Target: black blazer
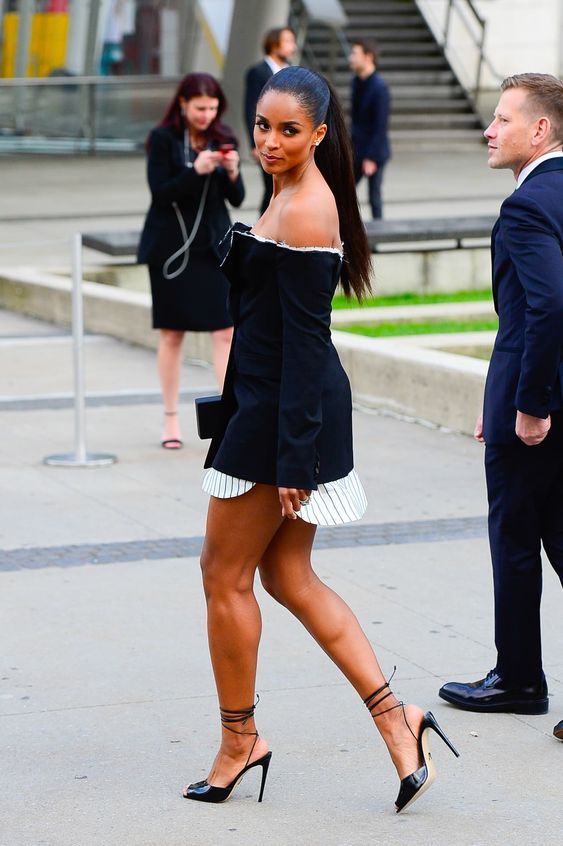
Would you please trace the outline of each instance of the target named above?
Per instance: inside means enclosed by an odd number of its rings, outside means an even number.
[[[251,149],[255,147],[253,136],[256,112],[256,106],[263,87],[273,74],[272,70],[267,61],[263,60],[246,71],[245,83],[244,112],[246,125]]]
[[[139,263],[160,264],[182,246],[183,238],[172,203],[176,201],[183,217],[189,235],[194,223],[206,178],[198,174],[193,167],[186,167],[183,139],[170,127],[158,127],[151,132],[147,170],[152,199],[141,236],[137,257]],[[245,193],[241,176],[233,183],[223,168],[217,168],[212,175],[200,228],[191,248],[195,251],[212,250],[219,256],[218,245],[228,230],[231,222],[225,202],[226,198],[235,207],[241,206]],[[192,160],[196,157],[192,151]]]
[[[516,410],[542,418],[562,407],[563,373],[563,157],[545,160],[533,170],[518,189],[504,201],[492,234],[492,262],[494,302],[499,318],[499,325],[486,382],[484,405],[484,437],[487,444],[515,442]]]
[[[233,227],[230,240],[232,245],[222,268],[231,285],[230,304],[235,334],[222,397],[222,425],[212,441],[205,464],[237,478],[278,486],[317,489],[318,484],[346,477],[353,467],[352,442],[352,411],[350,385],[331,340],[330,325],[331,303],[340,276],[341,258],[337,251],[289,248],[249,235],[249,228],[239,223]]]
[[[362,81],[356,74],[352,82],[352,117],[351,128],[352,144],[356,161],[360,161],[367,158],[379,164],[384,164],[391,156],[388,128],[391,101],[389,88],[379,73],[375,72]]]

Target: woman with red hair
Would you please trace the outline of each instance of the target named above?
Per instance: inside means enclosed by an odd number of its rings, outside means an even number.
[[[230,129],[221,120],[227,106],[224,94],[218,82],[209,74],[191,73],[182,80],[160,124],[151,132],[147,141],[148,165],[148,180],[152,198],[139,245],[138,261],[149,265],[153,310],[153,328],[159,329],[158,367],[164,402],[164,421],[162,447],[175,450],[182,446],[178,409],[182,341],[185,331],[208,331],[212,333],[214,363],[218,384],[222,387],[232,335],[232,322],[227,310],[228,282],[219,267],[218,246],[231,224],[225,201],[238,208],[244,199],[244,188],[240,173],[236,139]]]

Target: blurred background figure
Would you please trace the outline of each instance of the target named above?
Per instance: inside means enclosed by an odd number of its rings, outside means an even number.
[[[248,69],[245,79],[244,111],[250,146],[251,154],[259,165],[259,156],[254,143],[254,133],[256,106],[261,90],[271,76],[290,64],[297,51],[295,35],[292,29],[286,27],[270,29],[265,35],[263,42],[264,59]],[[264,185],[264,191],[259,214],[263,214],[269,203],[273,188],[273,181],[271,175],[259,167]]]
[[[124,58],[123,40],[125,35],[134,30],[134,7],[126,0],[111,0],[107,13],[102,54],[100,64],[100,74],[105,75],[116,75],[121,72]]]
[[[376,70],[378,55],[378,44],[370,39],[358,39],[353,42],[348,63],[355,75],[352,81],[352,102],[351,129],[356,185],[365,176],[368,182],[368,195],[373,219],[382,218],[382,203],[381,192],[384,166],[391,156],[388,132],[390,105],[390,93],[387,84]]]
[[[182,80],[161,122],[151,133],[147,141],[148,163],[148,180],[152,198],[139,245],[138,262],[148,264],[153,306],[153,327],[160,329],[158,366],[164,404],[164,423],[162,447],[175,450],[182,446],[178,413],[178,404],[182,343],[185,330],[212,332],[214,365],[218,384],[222,387],[232,335],[232,324],[227,309],[228,283],[219,267],[218,246],[231,224],[225,201],[238,208],[244,199],[244,188],[240,173],[236,139],[230,129],[220,121],[227,105],[224,93],[215,78],[208,74],[192,73]]]

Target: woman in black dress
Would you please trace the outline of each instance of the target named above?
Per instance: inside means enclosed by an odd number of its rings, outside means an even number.
[[[171,449],[181,448],[178,403],[182,342],[185,331],[208,331],[212,333],[214,363],[218,384],[222,386],[232,335],[232,322],[227,310],[228,283],[219,267],[218,246],[231,224],[225,201],[238,208],[244,199],[244,188],[239,169],[239,158],[233,132],[220,121],[226,107],[226,99],[217,81],[209,74],[193,73],[183,79],[160,125],[152,131],[147,141],[148,159],[148,178],[152,200],[140,241],[138,262],[148,264],[153,305],[153,327],[160,329],[158,365],[164,403],[164,427],[162,446]]]
[[[274,191],[269,207],[252,229],[237,223],[231,232],[230,249],[223,266],[231,284],[230,300],[236,334],[227,372],[217,429],[208,456],[204,489],[211,494],[202,560],[203,580],[207,603],[209,644],[219,699],[222,734],[221,746],[206,780],[187,786],[184,797],[212,803],[224,801],[247,770],[258,767],[262,773],[261,798],[271,757],[266,740],[258,734],[254,720],[256,665],[262,618],[252,589],[257,568],[264,588],[300,620],[363,698],[385,743],[401,782],[395,810],[402,811],[430,786],[434,775],[426,741],[432,729],[455,751],[430,713],[398,701],[390,690],[371,645],[348,605],[312,571],[310,556],[317,525],[333,525],[361,518],[366,498],[353,466],[350,386],[330,337],[331,301],[339,279],[346,293],[360,299],[369,288],[370,254],[357,203],[350,148],[340,105],[325,79],[304,67],[282,69],[264,86],[257,107],[255,140],[264,168],[273,175]]]

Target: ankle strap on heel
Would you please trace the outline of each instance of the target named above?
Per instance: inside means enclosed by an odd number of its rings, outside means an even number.
[[[233,710],[220,708],[220,717],[223,727],[227,730],[237,734],[243,734],[253,735],[258,733],[256,732],[252,732],[240,731],[231,727],[229,724],[234,723],[240,723],[244,726],[254,715],[255,710],[259,700],[259,696],[257,695],[256,703],[249,708],[238,710]]]
[[[222,727],[226,730],[239,735],[253,736],[255,738],[249,753],[245,766],[247,766],[256,744],[259,736],[258,731],[245,731],[244,727],[249,719],[253,718],[255,710],[260,698],[257,693],[255,704],[249,708],[238,710],[234,710],[219,708]],[[231,727],[230,723],[241,723],[243,729],[239,730]]]
[[[391,690],[380,698],[376,698],[387,688],[389,688],[390,683],[396,672],[396,666],[394,666],[393,672],[389,678],[381,687],[377,689],[367,697],[363,701],[371,715],[375,717],[387,712],[383,711],[378,714],[373,713],[374,709],[379,706],[382,702],[390,696],[393,695]],[[392,706],[388,711],[399,706]]]
[[[393,671],[387,682],[363,700],[371,715],[374,720],[383,715],[393,710],[402,709],[403,717],[408,729],[413,737],[418,740],[417,736],[413,732],[406,718],[404,705],[404,701],[398,701],[396,704],[374,714],[374,710],[385,700],[394,694],[389,688],[389,692],[379,698],[377,698],[389,685],[396,671],[395,665]]]

